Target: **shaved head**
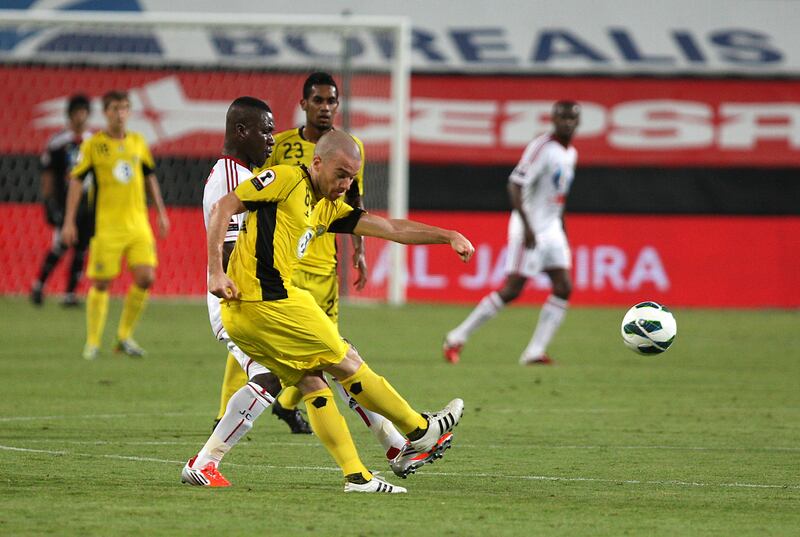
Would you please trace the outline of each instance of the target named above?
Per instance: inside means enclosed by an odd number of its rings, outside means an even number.
[[[359,146],[350,135],[342,131],[331,130],[324,134],[316,144],[313,159],[309,169],[314,190],[317,199],[325,198],[334,201],[343,195],[350,187],[362,164],[361,152]]]
[[[351,136],[345,132],[332,130],[326,133],[320,138],[315,147],[315,154],[325,159],[340,153],[347,158],[361,159],[359,147]]]

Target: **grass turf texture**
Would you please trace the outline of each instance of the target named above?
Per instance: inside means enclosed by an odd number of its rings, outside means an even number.
[[[83,312],[62,310],[53,300],[40,310],[20,298],[0,298],[5,337],[0,350],[0,443],[4,470],[0,474],[0,535],[397,535],[415,533],[430,535],[796,535],[800,524],[800,363],[795,339],[800,320],[799,312],[675,310],[679,330],[675,345],[664,356],[640,357],[625,348],[619,336],[622,309],[572,308],[551,350],[558,363],[553,367],[519,367],[516,359],[529,338],[536,312],[530,308],[509,308],[472,338],[455,367],[440,358],[441,336],[466,315],[468,308],[427,305],[402,308],[344,306],[341,327],[378,373],[385,375],[416,408],[436,410],[456,395],[466,400],[466,413],[446,458],[403,481],[392,476],[371,436],[350,411],[344,411],[365,464],[409,488],[407,496],[343,495],[341,474],[314,437],[291,435],[286,427],[266,412],[246,439],[226,458],[221,469],[235,486],[214,491],[179,484],[181,464],[203,445],[215,414],[225,351],[211,339],[204,304],[150,303],[136,336],[149,353],[143,361],[122,358],[109,351],[121,305],[112,303],[103,351],[98,362],[82,361]]]

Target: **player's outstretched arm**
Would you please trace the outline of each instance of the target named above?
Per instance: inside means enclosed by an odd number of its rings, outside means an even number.
[[[386,219],[365,212],[360,218],[353,231],[357,235],[376,237],[404,244],[449,244],[465,263],[469,261],[474,253],[474,248],[470,241],[458,232],[437,227],[410,220],[400,219]]]
[[[207,235],[209,282],[208,283],[209,292],[220,298],[232,299],[239,296],[239,292],[234,283],[225,273],[223,266],[223,244],[228,225],[233,215],[243,212],[247,209],[234,192],[230,192],[213,205],[210,212]]]

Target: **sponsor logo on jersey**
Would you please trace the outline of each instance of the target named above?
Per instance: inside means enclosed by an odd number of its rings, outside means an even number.
[[[303,235],[299,238],[297,246],[297,258],[302,260],[310,243],[316,234],[312,228],[307,228]]]
[[[256,190],[260,191],[271,183],[275,180],[275,175],[273,171],[268,169],[259,175],[256,176],[251,179],[251,182]]]
[[[133,175],[133,169],[130,163],[123,160],[121,160],[116,162],[112,170],[113,175],[118,182],[125,184],[129,183]]]

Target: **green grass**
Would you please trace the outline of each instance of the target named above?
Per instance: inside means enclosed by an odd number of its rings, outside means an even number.
[[[795,339],[800,322],[799,312],[676,310],[680,332],[673,347],[662,357],[640,357],[625,349],[618,335],[623,309],[572,308],[551,350],[559,364],[549,368],[521,368],[516,361],[529,336],[537,313],[530,308],[510,308],[474,336],[457,367],[443,363],[438,352],[443,333],[463,318],[468,308],[429,305],[401,308],[344,306],[341,332],[355,342],[364,357],[418,409],[436,409],[456,395],[468,405],[452,448],[442,460],[404,481],[410,493],[402,496],[343,495],[341,475],[315,438],[295,436],[270,415],[264,415],[247,438],[226,458],[222,469],[235,486],[217,491],[179,485],[180,466],[205,442],[216,408],[225,350],[212,340],[203,304],[151,303],[136,337],[150,352],[144,361],[125,360],[106,351],[96,363],[82,361],[83,313],[63,310],[52,300],[44,309],[34,309],[21,299],[0,298],[4,335],[0,353],[0,453],[0,535],[448,535],[739,536],[798,535],[800,524],[800,358]],[[371,436],[348,410],[346,417],[367,466],[389,472]],[[106,331],[108,348],[118,316],[119,305],[113,303]]]

